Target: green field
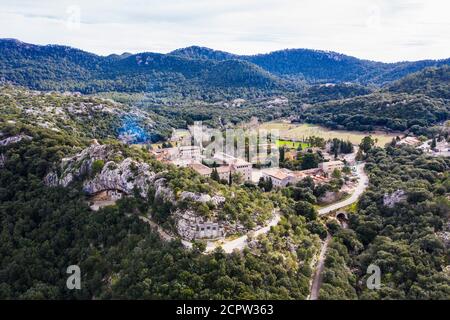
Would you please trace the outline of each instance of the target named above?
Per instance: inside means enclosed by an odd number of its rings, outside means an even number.
[[[260,129],[271,130],[278,130],[281,141],[290,139],[300,141],[312,136],[322,137],[326,140],[336,138],[350,141],[354,144],[359,144],[362,138],[368,135],[372,135],[372,137],[377,139],[377,145],[382,146],[391,141],[396,134],[380,132],[364,132],[340,130],[331,130],[320,126],[309,124],[295,124],[279,121],[275,121],[273,122],[267,122],[260,125]],[[287,142],[288,144],[293,142]]]
[[[293,149],[297,149],[301,144],[302,148],[303,149],[307,148],[310,146],[306,143],[301,142],[286,140],[282,140],[280,139],[276,141],[276,146],[278,147],[282,147],[282,146]]]

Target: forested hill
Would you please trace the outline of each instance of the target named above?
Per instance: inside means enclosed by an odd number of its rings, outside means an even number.
[[[439,68],[428,68],[416,73],[411,74],[395,82],[388,86],[388,90],[392,92],[404,92],[416,94],[424,94],[432,97],[439,98],[450,99],[450,66],[443,66]]]
[[[421,95],[417,95],[376,92],[371,94],[346,99],[329,101],[315,104],[314,107],[307,108],[298,114],[299,120],[307,122],[321,124],[331,128],[352,130],[369,131],[379,128],[390,130],[399,131],[409,130],[417,134],[425,134],[425,129],[449,119],[450,115],[450,105],[442,99],[437,99]]]
[[[169,53],[171,55],[181,56],[192,59],[200,59],[215,60],[219,61],[235,59],[241,59],[242,61],[242,56],[237,55],[230,53],[218,50],[214,50],[206,47],[194,46],[183,48],[175,50]]]
[[[114,54],[104,57],[69,47],[53,45],[41,46],[24,43],[13,39],[0,39],[0,81],[5,81],[39,90],[65,90],[92,93],[117,91],[122,92],[146,92],[164,95],[194,96],[200,100],[219,92],[234,96],[260,96],[282,91],[296,91],[306,83],[337,83],[348,82],[381,85],[427,67],[446,65],[450,63],[449,59],[440,61],[428,60],[413,62],[385,63],[363,60],[333,52],[302,49],[292,49],[257,55],[245,56],[199,47],[191,47],[177,50],[167,54],[154,53],[124,54],[120,55]]]
[[[131,55],[112,55],[105,57],[99,56],[69,47],[52,45],[42,46],[28,44],[12,39],[0,40],[0,79],[39,90],[62,90],[79,91],[83,93],[90,93],[110,91],[133,92],[181,92],[187,94],[193,91],[212,91],[221,89],[240,90],[269,90],[283,87],[282,81],[259,67],[248,62],[235,60],[223,61],[192,59],[170,55],[154,53],[146,53]]]
[[[333,83],[346,82],[357,82],[363,84],[375,84],[379,85],[396,80],[410,73],[415,72],[427,67],[446,65],[450,64],[450,59],[440,60],[426,60],[410,62],[385,63],[359,59],[351,56],[329,51],[325,51],[305,49],[289,49],[271,52],[272,53],[253,55],[234,55],[226,52],[218,51],[207,48],[193,46],[187,48],[175,50],[170,54],[195,59],[207,59],[214,60],[237,59],[245,60],[251,62],[276,75],[290,78],[303,79],[310,83],[320,83],[329,82]]]
[[[142,112],[102,99],[71,94],[43,93],[7,86],[0,89],[0,299],[275,299],[305,299],[309,290],[312,260],[319,248],[320,239],[313,225],[302,216],[293,212],[293,200],[279,194],[267,194],[255,187],[222,184],[186,168],[179,168],[156,161],[144,148],[122,144],[115,139],[117,130],[126,114],[141,116],[139,122],[147,132],[161,125],[154,114]],[[282,220],[252,252],[248,250],[227,254],[220,249],[208,255],[201,254],[205,248],[203,242],[195,242],[191,251],[185,249],[179,240],[167,242],[156,231],[138,217],[151,217],[166,229],[173,230],[177,212],[189,208],[189,212],[197,214],[194,219],[218,215],[218,219],[227,219],[233,226],[235,218],[246,228],[253,228],[258,221],[265,222],[275,206],[279,206],[283,213]],[[92,195],[93,187],[110,188],[112,184],[115,188],[127,188],[129,196],[118,201],[116,206],[109,206],[94,212],[90,210],[88,194]],[[78,290],[67,290],[67,266],[77,264],[83,271],[82,289]],[[181,197],[184,191],[190,194],[221,195],[222,210],[213,213],[214,204],[209,200],[207,204]]]

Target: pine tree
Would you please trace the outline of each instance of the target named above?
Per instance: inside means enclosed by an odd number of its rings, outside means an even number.
[[[266,186],[265,191],[270,192],[273,188],[273,183],[271,178],[267,178],[266,182]]]
[[[357,161],[362,161],[364,159],[361,147],[360,150],[359,148],[356,155],[355,158]]]
[[[435,149],[437,145],[436,139],[434,136],[431,143],[431,149]]]
[[[280,163],[285,161],[285,149],[284,147],[280,147],[279,150],[279,159]]]
[[[216,167],[215,167],[212,169],[211,178],[216,181],[220,181],[220,177],[219,175]]]

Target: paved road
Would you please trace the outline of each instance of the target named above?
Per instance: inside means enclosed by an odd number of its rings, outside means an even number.
[[[210,252],[217,248],[217,247],[221,246],[226,253],[230,253],[234,250],[243,250],[247,246],[248,242],[248,234],[240,237],[233,240],[227,241],[221,242],[223,243],[217,242],[208,242],[206,252]],[[277,225],[281,219],[281,216],[279,212],[275,212],[273,217],[270,222],[266,226],[255,231],[253,231],[253,237],[256,237],[262,234],[269,232],[271,227]]]
[[[318,210],[319,215],[324,215],[329,213],[333,211],[350,205],[358,200],[358,199],[368,186],[368,177],[364,171],[364,163],[356,165],[357,174],[359,179],[358,184],[355,189],[355,190],[350,197],[344,200],[330,205],[325,207]]]
[[[364,170],[364,163],[357,165],[357,174],[359,178],[359,182],[352,195],[348,198],[342,201],[318,210],[319,215],[324,215],[329,213],[333,211],[349,205],[357,201],[359,197],[364,191],[368,186],[368,178]],[[308,300],[318,300],[319,293],[323,278],[324,263],[326,258],[326,254],[329,242],[331,238],[329,232],[322,246],[321,250],[314,274],[310,291],[310,295],[308,296]]]
[[[348,198],[340,202],[328,206],[318,210],[319,215],[323,215],[338,209],[349,205],[358,200],[359,196],[364,192],[368,184],[368,178],[364,171],[364,164],[359,164],[357,167],[357,174],[359,178],[359,182],[353,194]],[[224,240],[218,241],[207,241],[206,253],[214,251],[217,247],[221,247],[226,253],[230,253],[234,250],[242,250],[248,245],[248,234],[229,241]],[[267,225],[253,232],[253,237],[256,237],[262,234],[269,232],[271,227],[277,225],[281,219],[281,215],[278,211],[274,211],[273,217]],[[169,241],[175,238],[168,234],[158,225],[149,219],[141,216],[140,218],[148,223],[156,229],[165,240]],[[188,241],[182,240],[183,245],[190,248],[192,247],[192,243]]]
[[[328,233],[326,238],[322,246],[318,261],[316,265],[316,269],[314,273],[310,293],[308,300],[317,300],[319,295],[319,291],[322,283],[324,266],[328,245],[331,238],[330,234]]]
[[[218,247],[222,247],[226,253],[231,253],[234,249],[243,250],[247,246],[248,234],[240,237],[233,240],[227,241],[223,241],[207,242],[206,252],[214,251]],[[157,230],[163,240],[168,241],[175,240],[176,238],[168,233],[161,227],[156,223],[150,219],[143,216],[139,216],[140,219],[148,224]],[[265,226],[253,232],[253,236],[256,237],[269,231],[271,227],[277,225],[281,218],[280,212],[274,212],[274,215],[270,222]],[[191,242],[182,239],[182,243],[185,247],[192,248],[192,242]]]

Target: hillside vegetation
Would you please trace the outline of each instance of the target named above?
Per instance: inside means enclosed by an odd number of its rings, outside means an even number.
[[[387,87],[390,92],[404,92],[414,94],[424,94],[431,97],[437,98],[450,99],[450,66],[443,66],[439,68],[428,68],[416,73],[411,74],[391,84]]]
[[[450,162],[448,158],[435,158],[427,156],[411,147],[396,147],[390,146],[386,149],[375,148],[368,153],[366,166],[370,179],[369,190],[362,196],[354,213],[350,215],[349,230],[339,228],[333,232],[333,239],[325,262],[324,281],[320,291],[321,299],[410,299],[450,299],[449,266],[449,245],[450,181],[449,172]],[[366,283],[367,277],[366,270],[372,263],[381,269],[381,288],[377,290],[368,289]],[[392,202],[385,201],[392,198]]]
[[[111,100],[65,93],[31,91],[23,88],[8,86],[0,86],[0,107],[1,123],[7,122],[12,123],[18,122],[49,129],[76,138],[116,138],[127,139],[131,142],[157,141],[170,134],[171,130],[167,120],[151,112],[143,111],[137,108],[115,102]]]
[[[410,62],[384,63],[360,59],[335,52],[327,51],[304,49],[289,49],[276,51],[264,54],[250,55],[236,55],[221,51],[217,51],[207,48],[193,46],[187,48],[175,50],[170,54],[186,57],[193,59],[206,59],[222,61],[229,59],[239,59],[249,61],[278,76],[290,79],[302,79],[310,83],[325,83],[354,82],[364,84],[374,84],[379,85],[396,80],[410,73],[415,72],[427,67],[434,66],[450,65],[450,59],[438,60],[426,60]]]
[[[371,131],[378,128],[399,131],[410,130],[417,134],[422,134],[426,128],[444,121],[450,117],[450,106],[444,99],[436,99],[422,95],[412,95],[404,93],[398,94],[377,92],[372,94],[345,99],[325,102],[316,104],[312,107],[302,108],[304,109],[299,111],[298,119],[302,121],[320,124],[324,125],[330,128],[366,131]]]
[[[426,67],[448,65],[450,60],[385,63],[363,60],[333,52],[302,49],[283,50],[265,54],[246,56],[232,54],[199,47],[191,47],[177,50],[168,54],[146,53],[100,56],[69,47],[52,45],[40,46],[3,38],[0,42],[0,79],[39,90],[60,90],[79,91],[85,93],[112,92],[149,92],[164,96],[176,95],[202,97],[219,93],[230,94],[235,97],[250,95],[266,95],[271,92],[281,90],[294,92],[308,83],[335,83],[350,82],[379,85],[396,80],[410,73],[418,71]]]
[[[99,99],[34,92],[7,87],[2,90],[0,132],[0,268],[0,299],[234,299],[304,299],[308,293],[311,260],[319,247],[319,236],[309,231],[306,218],[292,213],[293,201],[279,194],[265,194],[259,188],[222,184],[198,175],[193,171],[163,164],[153,159],[145,149],[128,146],[117,141],[114,131],[115,117],[123,106]],[[186,249],[179,240],[163,241],[157,232],[138,218],[142,216],[151,217],[172,234],[176,231],[173,219],[178,210],[192,210],[200,216],[215,216],[235,226],[238,222],[248,229],[264,223],[270,216],[274,207],[281,209],[282,221],[270,234],[270,246],[266,241],[240,253],[226,254],[219,249],[208,255],[202,254],[202,243],[194,243],[193,249]],[[117,206],[107,207],[94,212],[88,207],[87,196],[103,184],[116,183],[130,195],[117,202]],[[211,203],[199,203],[182,198],[183,192],[222,195],[224,203],[219,213]],[[66,287],[66,267],[78,264],[83,271],[82,290],[69,291]],[[173,195],[175,202],[167,201],[157,195]],[[91,138],[97,138],[100,144],[91,144]],[[85,111],[72,114],[70,108]],[[47,126],[40,125],[41,121],[49,122]]]
[[[76,49],[62,46],[41,46],[23,43],[16,40],[0,40],[0,78],[7,81],[34,89],[45,90],[79,91],[83,93],[90,93],[110,91],[129,92],[153,92],[165,94],[174,94],[178,93],[194,95],[198,91],[206,91],[213,92],[221,89],[238,90],[268,90],[282,87],[282,81],[253,64],[243,61],[231,60],[222,62],[210,60],[195,60],[177,56],[154,53],[144,53],[132,55],[102,57]]]

